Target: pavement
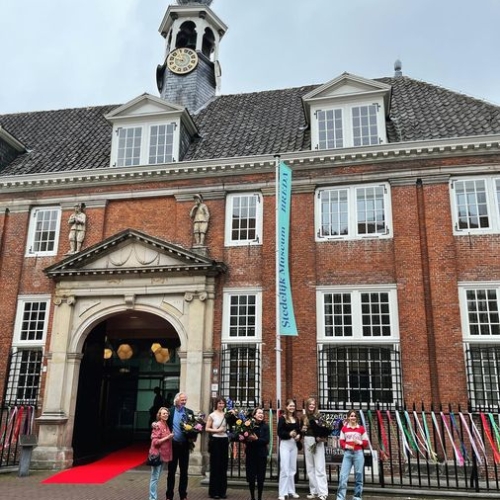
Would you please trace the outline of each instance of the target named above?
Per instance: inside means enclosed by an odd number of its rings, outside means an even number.
[[[40,482],[54,473],[47,471],[30,471],[29,476],[19,477],[16,470],[0,474],[0,500],[148,500],[148,492],[150,472],[148,467],[141,466],[124,473],[103,484],[42,484]],[[444,492],[432,492],[421,490],[412,491],[388,490],[369,491],[365,489],[363,500],[379,500],[383,499],[398,500],[441,500],[453,498],[459,500],[468,498],[479,499],[500,499],[500,494],[482,493]],[[207,479],[199,476],[191,476],[189,480],[188,495],[189,500],[208,500]],[[230,482],[227,494],[229,500],[249,500],[249,495],[244,482]],[[262,500],[277,500],[277,483],[267,484]],[[163,471],[159,483],[158,500],[165,500],[166,476],[166,471]],[[306,486],[300,483],[296,488],[302,500],[306,500]],[[335,491],[336,485],[331,484],[329,500],[335,500]],[[352,488],[348,493],[348,500],[352,499]],[[177,496],[173,500],[179,500]]]

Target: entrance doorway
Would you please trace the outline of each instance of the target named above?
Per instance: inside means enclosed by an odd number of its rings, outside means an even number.
[[[80,369],[75,415],[75,422],[72,442],[75,465],[92,461],[108,452],[128,445],[135,441],[149,439],[155,387],[159,387],[165,404],[171,404],[173,397],[179,390],[180,364],[177,352],[180,342],[176,331],[169,322],[153,314],[130,311],[109,318],[95,326],[86,338]]]

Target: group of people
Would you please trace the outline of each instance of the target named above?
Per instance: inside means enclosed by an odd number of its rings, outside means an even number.
[[[299,498],[295,486],[295,480],[298,452],[303,449],[309,485],[308,499],[326,500],[328,496],[328,485],[325,458],[325,438],[316,435],[314,425],[320,416],[315,398],[306,400],[305,412],[297,416],[295,402],[289,399],[278,421],[277,432],[280,442],[279,448],[280,466],[278,500]],[[176,472],[179,467],[179,500],[187,500],[189,453],[189,444],[181,429],[181,422],[193,411],[186,407],[187,395],[179,392],[174,399],[174,404],[171,408],[161,407],[152,426],[150,452],[159,450],[163,464],[151,467],[149,500],[157,500],[157,485],[163,465],[167,464],[167,481],[166,500],[173,500]],[[229,428],[226,416],[226,399],[216,398],[214,411],[209,414],[205,429],[209,436],[210,468],[209,497],[213,499],[227,499],[227,483]],[[369,445],[365,428],[359,423],[357,411],[350,410],[342,426],[339,442],[344,451],[340,474],[336,500],[345,500],[349,475],[353,466],[355,482],[353,500],[361,500],[363,487],[364,449]],[[262,500],[270,439],[270,427],[265,421],[264,409],[258,407],[251,412],[254,423],[251,433],[245,441],[246,465],[246,476],[251,500]]]

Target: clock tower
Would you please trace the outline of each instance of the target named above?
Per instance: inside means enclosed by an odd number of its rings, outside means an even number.
[[[221,71],[218,56],[219,43],[227,30],[227,27],[210,8],[212,0],[177,0],[177,4],[169,6],[160,26],[159,31],[166,41],[166,46],[164,62],[157,67],[157,81],[158,89],[162,98],[170,102],[184,106],[193,114],[202,107],[213,97],[220,86]]]

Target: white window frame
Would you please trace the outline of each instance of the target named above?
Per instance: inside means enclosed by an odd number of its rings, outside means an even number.
[[[61,206],[45,206],[43,207],[36,207],[31,210],[30,215],[28,232],[26,250],[25,256],[29,257],[42,256],[52,256],[57,255],[60,235],[61,215]],[[53,222],[54,226],[50,231],[44,230],[43,233],[53,232],[55,237],[51,240],[53,243],[53,250],[37,251],[34,250],[36,241],[35,239],[37,235],[37,225],[39,215],[45,212],[53,212],[55,216],[55,220]]]
[[[468,343],[474,344],[485,343],[489,344],[494,343],[500,343],[500,334],[478,334],[480,335],[471,334],[467,293],[469,291],[481,291],[494,290],[496,293],[496,305],[497,311],[491,314],[495,316],[500,314],[500,282],[459,282],[459,298],[461,317],[463,340]],[[500,323],[497,327],[493,327],[500,332]],[[482,311],[480,315],[484,316],[487,311]]]
[[[263,240],[263,198],[261,193],[255,192],[241,192],[239,193],[232,193],[227,196],[226,200],[225,235],[225,246],[238,246],[261,245]],[[235,200],[245,198],[254,198],[256,203],[255,226],[256,237],[252,239],[244,239],[236,240],[232,238],[233,220],[233,213]]]
[[[450,198],[452,210],[453,224],[453,229],[454,235],[487,234],[500,233],[500,176],[483,176],[479,177],[463,177],[450,180]],[[459,203],[457,198],[458,188],[463,183],[476,184],[484,182],[484,200],[480,199],[478,203],[486,207],[488,222],[488,227],[469,227],[460,228],[460,216]],[[477,201],[479,196],[476,189],[469,192],[468,198],[473,202]],[[473,203],[473,208],[477,208],[477,203]]]
[[[399,343],[399,321],[397,301],[397,288],[395,284],[389,284],[385,285],[341,286],[326,286],[317,288],[316,292],[317,342],[323,343],[346,344],[384,344],[386,345]],[[363,336],[362,313],[361,307],[362,305],[361,299],[364,293],[388,293],[389,314],[390,328],[391,334],[387,336]],[[332,336],[326,335],[326,330],[327,326],[325,316],[325,296],[332,294],[346,294],[350,294],[351,299],[352,319],[352,336]]]
[[[233,288],[224,290],[223,297],[223,310],[222,333],[222,344],[228,344],[234,343],[243,344],[260,344],[262,341],[262,292],[260,288]],[[231,303],[231,298],[240,296],[255,296],[255,336],[238,336],[234,337],[230,335]]]
[[[316,241],[338,240],[371,239],[377,239],[392,238],[392,216],[391,193],[389,183],[379,183],[377,184],[362,184],[343,186],[327,186],[317,189],[315,193],[315,233]],[[357,198],[358,194],[361,190],[368,190],[372,189],[383,189],[383,207],[385,232],[365,233],[359,233],[359,218]],[[344,218],[347,224],[348,234],[323,234],[323,221],[325,218],[323,213],[322,198],[322,194],[328,192],[343,192],[347,193],[347,212]]]
[[[178,161],[180,148],[179,143],[179,134],[180,124],[179,120],[168,120],[163,119],[159,120],[152,120],[145,122],[134,122],[130,121],[126,123],[121,122],[114,127],[112,144],[111,163],[113,167],[121,167],[125,168],[143,165],[155,165],[167,163],[172,163]],[[141,133],[140,142],[140,152],[138,160],[134,161],[130,165],[125,164],[124,160],[120,161],[119,154],[120,134],[125,130],[140,129]],[[170,161],[150,163],[151,150],[152,146],[151,142],[153,138],[153,127],[161,127],[166,126],[165,136],[172,136],[172,156]]]
[[[311,142],[313,150],[319,150],[334,149],[352,147],[363,147],[376,146],[387,142],[385,124],[385,107],[383,98],[376,98],[369,100],[341,101],[333,103],[327,103],[315,104],[311,109]],[[353,115],[354,109],[359,108],[369,108],[374,105],[377,109],[376,123],[377,131],[377,140],[372,144],[365,144],[355,145],[355,119]],[[334,135],[334,137],[326,138],[326,141],[331,140],[335,143],[331,148],[321,146],[324,141],[320,136],[319,115],[323,112],[336,112],[341,114],[342,129],[341,136],[341,145],[339,141],[338,127],[328,127]]]
[[[49,320],[50,316],[50,295],[27,295],[18,297],[17,306],[13,340],[12,345],[14,347],[30,347],[45,346]],[[32,303],[45,303],[45,315],[41,338],[32,340],[27,339],[25,340],[20,337],[23,329],[24,318],[26,310],[26,306]],[[31,321],[35,322],[35,318],[31,318]]]

